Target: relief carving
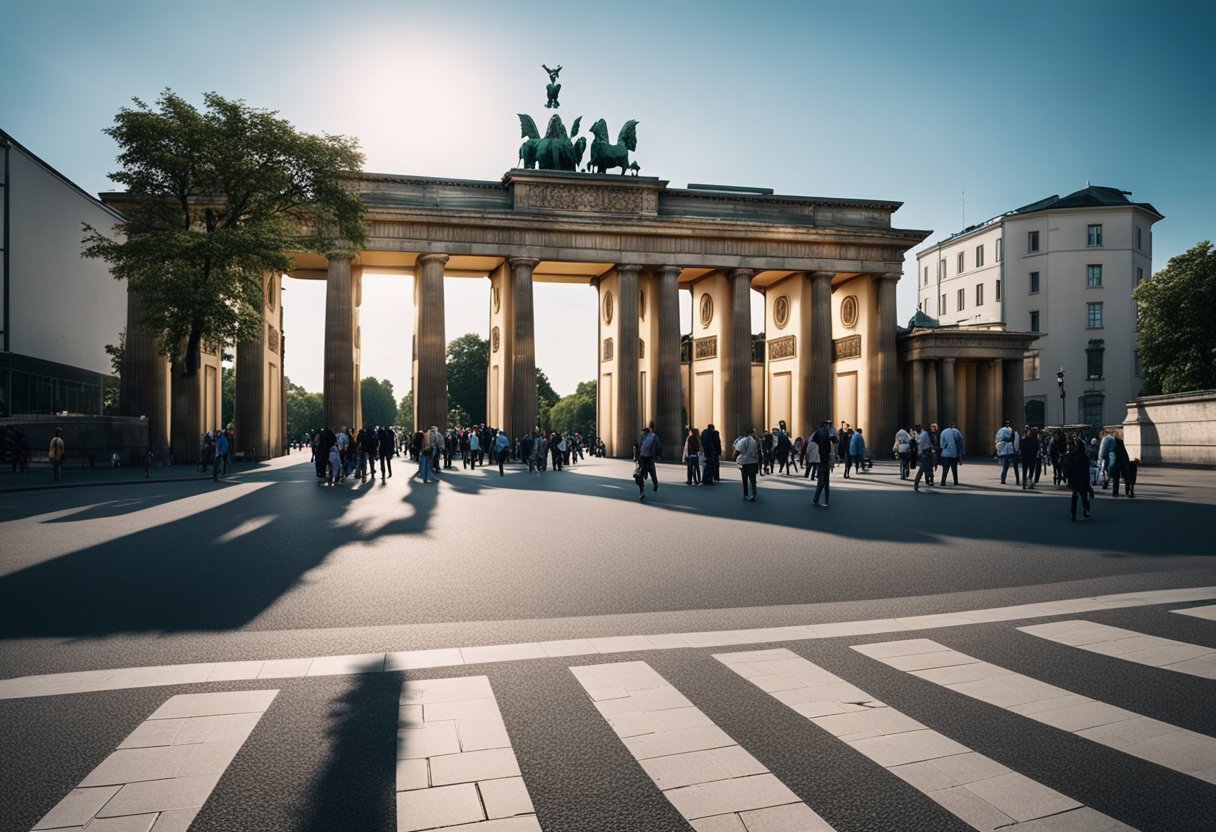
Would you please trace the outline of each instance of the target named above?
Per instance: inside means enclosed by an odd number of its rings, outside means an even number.
[[[796,357],[796,337],[792,335],[773,339],[768,341],[768,357],[770,361]]]
[[[498,353],[500,346],[500,331],[498,326],[492,327],[491,338],[491,348],[493,353]]]
[[[267,324],[267,343],[269,351],[273,353],[278,353],[279,349],[279,334],[274,326]]]
[[[613,338],[609,337],[604,339],[603,346],[602,358],[601,360],[605,362],[614,360],[614,351]]]
[[[838,361],[860,357],[861,353],[861,335],[855,335],[833,340],[833,352],[832,361]]]
[[[717,357],[717,336],[711,336],[706,338],[696,339],[694,342],[694,359],[711,359]]]
[[[647,212],[646,194],[640,190],[611,187],[607,188],[583,185],[571,186],[544,184],[527,186],[523,202],[528,208],[589,212],[634,214]]]

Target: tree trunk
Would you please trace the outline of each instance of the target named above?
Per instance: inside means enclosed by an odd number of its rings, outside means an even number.
[[[201,333],[200,325],[193,325],[186,346],[182,369],[182,376],[188,378],[195,376],[200,365]]]

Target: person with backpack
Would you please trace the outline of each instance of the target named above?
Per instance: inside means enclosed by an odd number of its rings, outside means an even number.
[[[53,481],[60,481],[62,465],[66,454],[66,449],[63,437],[63,428],[56,428],[53,437],[50,442],[48,450],[48,459],[51,463],[53,476]],[[1117,483],[1116,485],[1116,495],[1117,493]]]
[[[995,452],[1001,464],[1001,484],[1006,484],[1008,470],[1012,467],[1015,477],[1015,484],[1021,485],[1021,478],[1018,466],[1018,455],[1020,448],[1020,439],[1016,430],[1012,428],[1010,420],[1005,420],[1004,425],[995,433]]]
[[[651,426],[643,426],[641,436],[637,448],[636,467],[634,478],[639,490],[639,500],[645,500],[644,489],[646,478],[650,477],[654,492],[658,491],[657,473],[655,467],[655,461],[661,454],[661,442]]]
[[[755,427],[750,427],[745,434],[737,438],[732,445],[736,453],[736,459],[741,471],[743,490],[743,500],[755,502],[757,494],[757,475],[762,451],[755,435]]]

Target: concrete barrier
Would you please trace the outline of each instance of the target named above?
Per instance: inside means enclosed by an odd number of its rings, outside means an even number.
[[[1143,464],[1180,464],[1216,466],[1216,389],[1179,394],[1140,397],[1127,403],[1128,412],[1123,425],[1123,438],[1130,457],[1140,459]]]

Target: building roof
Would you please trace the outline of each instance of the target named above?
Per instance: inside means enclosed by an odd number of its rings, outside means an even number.
[[[954,233],[939,241],[926,246],[920,253],[928,251],[1001,221],[1007,217],[1031,214],[1046,211],[1080,208],[1121,207],[1136,207],[1150,212],[1160,219],[1165,218],[1152,204],[1132,202],[1127,198],[1132,192],[1104,186],[1092,186],[1087,183],[1085,188],[1063,197],[1053,195],[1013,210],[1003,213]]]
[[[89,193],[23,145],[10,134],[0,128],[0,145],[9,146],[18,150],[36,164],[61,181],[79,195],[113,216],[119,220],[124,220],[123,215],[113,207],[105,203],[95,195]]]

